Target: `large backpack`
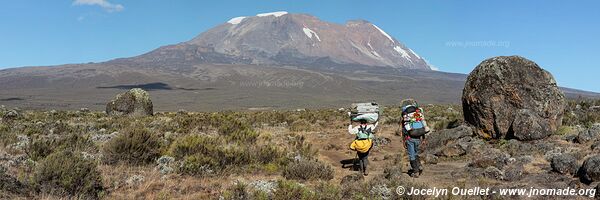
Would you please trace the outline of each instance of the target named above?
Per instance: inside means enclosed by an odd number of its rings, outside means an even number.
[[[427,133],[425,129],[424,117],[423,116],[423,110],[416,105],[407,105],[402,108],[402,113],[403,129],[407,132],[410,137],[414,137],[416,138],[421,137]]]
[[[359,139],[355,140],[350,144],[350,149],[354,150],[361,153],[365,153],[369,151],[373,144],[372,140],[371,139],[357,140]]]
[[[371,130],[371,128],[367,126],[364,126],[360,125],[358,129],[357,138],[357,139],[361,140],[365,139],[369,139],[372,138],[373,130]]]

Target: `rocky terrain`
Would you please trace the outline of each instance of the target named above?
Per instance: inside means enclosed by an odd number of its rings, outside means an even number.
[[[354,159],[355,154],[346,147],[353,137],[345,132],[347,121],[344,111],[331,110],[226,112],[207,113],[175,112],[156,112],[153,116],[121,117],[86,110],[70,111],[29,111],[2,107],[0,130],[0,159],[2,184],[0,188],[0,198],[19,199],[41,198],[52,199],[73,195],[86,198],[123,199],[141,198],[166,199],[176,198],[229,199],[291,198],[296,199],[345,199],[352,198],[401,199],[394,192],[396,185],[445,188],[453,186],[507,188],[595,188],[598,180],[598,148],[600,129],[600,114],[590,109],[600,102],[573,102],[567,108],[573,110],[572,116],[568,114],[557,132],[543,139],[534,141],[520,141],[516,139],[503,139],[488,141],[475,135],[472,127],[463,123],[461,107],[457,105],[425,105],[434,132],[430,134],[421,154],[424,159],[425,173],[416,180],[406,175],[408,167],[397,124],[399,108],[392,106],[386,108],[382,126],[377,135],[377,146],[371,154],[371,174],[365,178],[353,171],[352,164],[342,167],[341,162]],[[73,169],[81,169],[83,174],[75,173]]]

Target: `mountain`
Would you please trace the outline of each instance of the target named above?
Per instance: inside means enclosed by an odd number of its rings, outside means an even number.
[[[163,62],[167,63],[178,62],[204,63],[275,65],[313,66],[332,65],[338,66],[352,64],[371,66],[431,70],[426,61],[409,48],[393,38],[375,25],[363,20],[349,21],[344,25],[321,21],[314,16],[303,14],[289,14],[285,12],[272,12],[250,17],[236,17],[203,33],[189,41],[174,45],[165,46],[143,55],[130,59],[136,62]]]
[[[101,110],[114,95],[126,89],[139,87],[150,91],[156,110],[179,110],[265,109],[344,106],[355,101],[377,101],[383,104],[396,104],[403,98],[415,98],[424,103],[458,103],[467,75],[433,71],[423,58],[373,24],[363,20],[349,21],[343,25],[321,21],[316,17],[304,14],[291,14],[284,12],[273,12],[250,17],[237,17],[206,31],[186,42],[164,46],[135,57],[121,58],[99,63],[76,64],[36,67],[24,67],[0,70],[0,104],[29,108],[58,109],[69,109],[85,107]],[[569,96],[600,97],[599,94],[567,89]]]

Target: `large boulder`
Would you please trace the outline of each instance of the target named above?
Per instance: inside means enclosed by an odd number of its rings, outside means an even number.
[[[544,138],[555,132],[562,123],[562,118],[566,104],[564,95],[557,85],[552,75],[541,68],[534,62],[518,56],[502,56],[488,59],[479,64],[469,76],[465,85],[462,98],[464,115],[465,120],[470,124],[476,127],[476,133],[486,139],[513,138],[526,141]]]
[[[133,116],[144,116],[153,115],[153,105],[149,95],[147,92],[139,88],[135,88],[123,93],[119,94],[111,101],[107,104],[106,109],[106,114],[113,116],[120,116],[124,115]]]
[[[582,182],[589,183],[597,181],[600,181],[600,155],[593,155],[585,160],[583,164],[579,170],[578,174]]]

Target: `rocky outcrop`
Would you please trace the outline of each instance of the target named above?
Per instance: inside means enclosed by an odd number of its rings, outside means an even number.
[[[480,141],[476,140],[476,138],[470,137],[473,135],[473,131],[470,127],[465,125],[461,125],[456,128],[450,129],[446,129],[439,131],[434,132],[429,134],[427,138],[428,143],[425,147],[425,154],[432,154],[436,156],[445,157],[456,157],[465,155],[478,146]]]
[[[566,104],[564,95],[557,85],[551,74],[539,67],[536,63],[519,56],[502,56],[492,58],[484,61],[475,68],[470,74],[465,85],[462,98],[464,115],[466,121],[476,127],[476,133],[486,139],[513,138],[525,141],[541,139],[546,137],[555,132],[562,123],[562,118]]]
[[[113,116],[121,116],[125,115],[132,116],[144,116],[153,115],[153,105],[149,95],[147,92],[139,88],[135,88],[123,93],[119,94],[111,101],[107,104],[106,109],[106,114]]]

